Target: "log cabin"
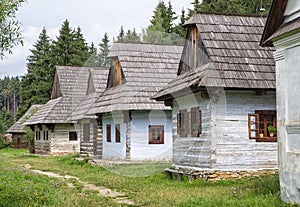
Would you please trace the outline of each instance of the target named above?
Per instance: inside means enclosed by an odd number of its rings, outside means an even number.
[[[188,30],[187,36],[178,70],[177,77],[157,93],[153,98],[158,101],[164,101],[166,106],[172,106],[173,134],[173,167],[177,169],[208,170],[227,170],[231,171],[244,170],[277,169],[277,139],[276,134],[272,138],[267,126],[276,126],[275,67],[275,63],[272,55],[273,49],[259,47],[259,41],[266,18],[260,16],[242,15],[204,14],[194,14],[184,25]]]
[[[56,66],[51,95],[51,100],[41,107],[38,111],[23,124],[31,127],[35,134],[35,153],[40,154],[57,154],[76,153],[80,152],[80,140],[79,135],[80,129],[74,120],[67,120],[73,110],[82,100],[85,96],[88,88],[89,67]]]
[[[42,105],[32,105],[19,120],[12,125],[7,131],[8,133],[12,134],[12,147],[15,148],[28,148],[28,143],[25,137],[24,138],[25,133],[24,128],[25,126],[22,124],[25,122],[36,112],[37,112]]]
[[[106,89],[107,79],[109,68],[91,68],[88,70],[89,74],[86,95],[83,100],[79,104],[79,105],[74,108],[72,112],[69,116],[67,120],[72,121],[76,121],[78,128],[79,126],[80,142],[80,155],[86,155],[92,159],[101,158],[102,136],[101,131],[98,130],[98,123],[99,121],[94,113],[90,115],[86,113],[93,107],[96,100],[102,92]]]
[[[102,136],[101,159],[128,160],[170,160],[172,156],[172,138],[171,107],[165,106],[163,102],[152,100],[151,97],[160,89],[175,77],[179,62],[182,50],[181,46],[156,45],[146,44],[119,43],[114,43],[112,46],[108,55],[111,60],[111,66],[109,72],[105,91],[98,98],[94,106],[88,113],[97,115]]]
[[[282,200],[289,203],[296,203],[300,206],[300,196],[299,192],[300,188],[300,118],[300,107],[299,109],[300,101],[297,94],[300,89],[299,79],[300,75],[299,67],[300,63],[299,55],[300,53],[300,1],[294,0],[274,0],[269,13],[261,40],[261,45],[265,47],[275,46],[276,51],[274,52],[274,56],[276,63],[276,74],[277,80],[276,84],[277,96],[277,128],[278,140],[279,162],[279,172],[281,195]]]

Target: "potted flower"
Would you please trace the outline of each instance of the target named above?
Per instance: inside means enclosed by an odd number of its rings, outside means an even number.
[[[276,134],[276,128],[273,126],[268,126],[268,131],[271,137],[275,136],[273,135]]]

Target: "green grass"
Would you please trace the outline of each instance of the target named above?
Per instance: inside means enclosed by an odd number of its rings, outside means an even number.
[[[62,180],[50,178],[39,175],[34,175],[21,168],[26,164],[30,164],[35,169],[54,172],[63,175],[72,175],[78,177],[83,181],[91,183],[96,185],[103,186],[125,193],[128,198],[136,203],[136,206],[175,206],[190,207],[194,206],[215,207],[223,206],[258,207],[271,206],[282,207],[293,206],[281,202],[279,196],[279,189],[278,176],[268,176],[254,179],[232,180],[213,182],[209,182],[201,180],[196,180],[191,183],[185,178],[184,182],[179,182],[175,179],[171,180],[167,179],[163,171],[164,166],[169,164],[163,163],[142,164],[118,166],[107,168],[92,166],[85,160],[81,161],[75,160],[73,156],[48,157],[30,156],[21,150],[6,149],[0,151],[0,206],[128,206],[125,204],[117,204],[114,199],[97,196],[93,191],[84,190],[82,185],[73,180],[68,182],[74,183],[75,188],[68,188]],[[148,175],[141,178],[142,174]]]

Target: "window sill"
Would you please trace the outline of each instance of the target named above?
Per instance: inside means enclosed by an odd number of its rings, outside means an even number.
[[[263,137],[265,138],[260,138],[256,139],[256,142],[277,142],[277,137]]]

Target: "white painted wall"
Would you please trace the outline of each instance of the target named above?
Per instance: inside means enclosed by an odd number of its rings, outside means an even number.
[[[130,156],[132,160],[171,160],[172,156],[172,128],[171,111],[166,111],[155,110],[151,111],[132,111],[131,138],[131,154]],[[149,144],[149,125],[164,125],[164,144]]]
[[[300,86],[300,73],[299,69],[300,63],[300,34],[299,32],[295,34],[287,36],[275,42],[274,43],[276,50],[274,57],[276,61],[277,96],[278,114],[278,131],[279,139],[278,143],[279,157],[279,171],[281,194],[282,200],[287,202],[300,204],[300,141],[300,98],[299,94]],[[295,3],[300,4],[300,1],[289,1],[289,4]],[[297,6],[295,9],[300,10]],[[298,18],[300,15],[298,12]]]
[[[103,124],[103,153],[102,155],[103,159],[125,159],[126,157],[126,126],[124,122],[123,112],[115,112],[112,114],[108,114],[103,116],[102,122]],[[115,139],[115,124],[120,124],[121,142],[116,144]],[[107,134],[106,127],[109,123],[111,126],[111,142],[107,142],[106,135]]]
[[[298,0],[289,0],[287,4],[287,6],[284,14],[285,18],[284,23],[289,22],[299,17],[300,15],[300,1]]]

